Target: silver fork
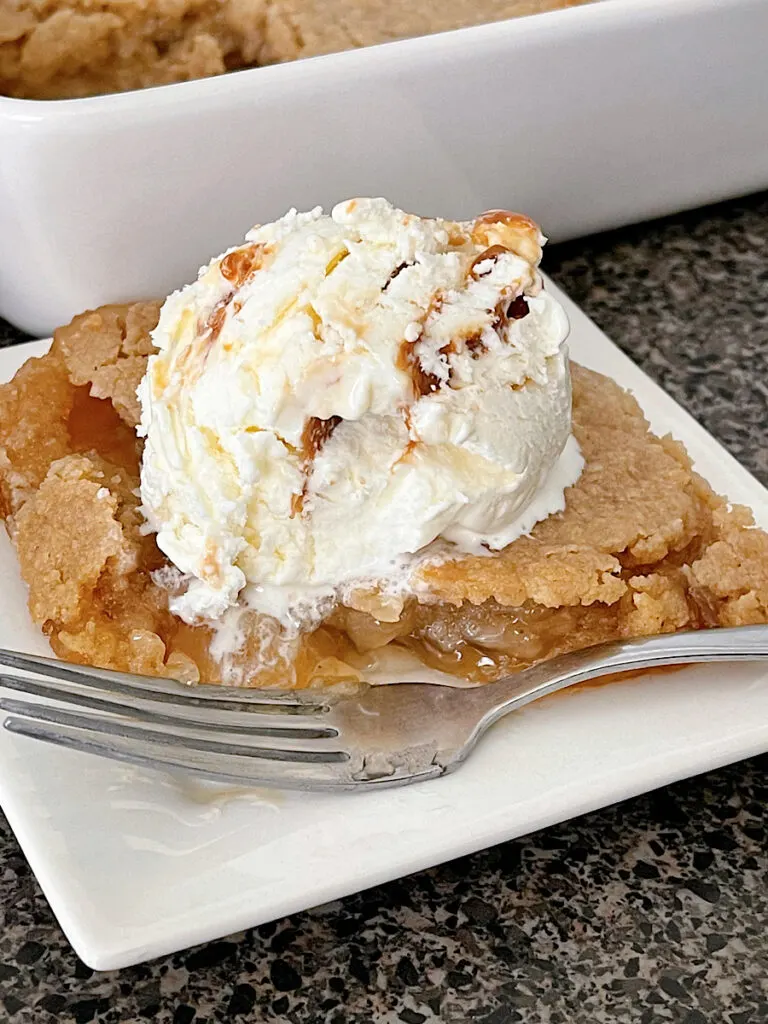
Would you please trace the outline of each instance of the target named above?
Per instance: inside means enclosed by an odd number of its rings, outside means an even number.
[[[0,674],[0,685],[38,699],[0,698],[0,709],[9,715],[3,723],[10,732],[121,761],[162,770],[182,771],[227,784],[311,790],[348,790],[397,786],[438,777],[461,766],[486,730],[501,717],[549,694],[606,674],[696,662],[768,659],[768,625],[759,625],[656,636],[604,644],[552,659],[488,685],[470,689],[406,682],[383,686],[362,685],[351,694],[331,690],[265,691],[193,685],[75,665],[0,649],[0,665],[16,671]]]

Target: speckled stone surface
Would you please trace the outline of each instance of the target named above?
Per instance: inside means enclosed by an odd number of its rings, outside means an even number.
[[[27,1024],[152,1021],[162,1024],[269,1021],[320,1024],[509,1024],[609,1024],[767,1024],[768,1015],[768,756],[727,768],[303,914],[127,971],[96,974],[77,961],[59,930],[9,830],[0,829],[0,1020]],[[764,195],[563,246],[548,253],[548,271],[616,341],[755,473],[768,484],[768,195]],[[0,323],[0,338],[7,344],[20,336]]]

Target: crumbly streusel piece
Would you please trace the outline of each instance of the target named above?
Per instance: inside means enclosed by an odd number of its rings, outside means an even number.
[[[74,385],[88,385],[93,397],[110,400],[121,417],[129,426],[136,427],[140,418],[140,409],[135,390],[145,374],[147,359],[154,349],[149,332],[157,325],[161,302],[146,302],[129,305],[110,305],[78,315],[67,327],[56,331],[55,343],[65,362],[70,379]]]
[[[138,466],[115,465],[92,450],[84,454],[72,452],[52,462],[41,484],[8,521],[18,554],[22,574],[28,586],[31,615],[47,629],[81,631],[89,621],[100,616],[123,618],[126,629],[147,630],[154,626],[157,615],[165,610],[164,595],[152,593],[148,606],[145,592],[155,590],[148,573],[163,562],[152,540],[141,533],[142,518],[138,509]]]
[[[693,562],[688,573],[691,590],[698,595],[714,622],[723,625],[757,624],[768,621],[768,533],[751,528],[753,520],[752,513],[744,507],[736,507],[729,511],[724,508],[717,510],[714,517],[718,538],[704,550],[700,558]]]
[[[60,99],[123,91],[204,77],[253,64],[262,42],[265,4],[260,0],[4,0],[0,6],[0,93],[29,99]]]
[[[89,615],[97,585],[103,573],[123,578],[136,570],[139,564],[139,539],[123,528],[119,516],[123,502],[135,484],[124,472],[95,458],[71,455],[54,462],[40,486],[14,517],[14,538],[23,575],[28,584],[30,610],[35,621],[53,620],[67,627]]]
[[[136,494],[138,478],[93,454],[67,456],[52,463],[44,481],[13,518],[12,530],[23,578],[28,585],[30,613],[49,635],[56,651],[66,657],[108,667],[121,665],[135,672],[159,675],[183,673],[186,678],[197,678],[198,672],[190,658],[170,652],[160,634],[170,621],[165,593],[151,582],[150,570],[161,563],[152,540],[141,536]]]
[[[698,612],[694,603],[689,600],[687,582],[681,570],[668,569],[663,573],[651,573],[645,576],[632,576],[627,581],[627,591],[619,606],[618,629],[621,636],[654,635],[671,632],[698,624]]]
[[[28,360],[18,371],[12,381],[0,388],[0,514],[6,517],[14,513],[40,485],[51,463],[69,452],[70,442],[67,426],[74,399],[75,389],[68,379],[63,361],[58,355],[49,353],[43,358]]]
[[[108,308],[76,319],[71,327],[60,330],[49,354],[28,361],[11,382],[0,387],[0,489],[7,526],[17,550],[21,571],[29,589],[29,612],[49,636],[56,653],[71,660],[153,674],[182,673],[186,679],[198,673],[190,657],[169,648],[159,632],[170,638],[172,619],[167,610],[167,594],[151,582],[151,571],[164,563],[152,537],[142,536],[137,494],[139,451],[133,430],[116,413],[112,402],[89,394],[105,384],[105,370],[113,371],[107,382],[117,409],[124,407],[121,398],[134,383],[138,361],[143,369],[151,343],[148,332],[157,318],[158,304],[150,303]]]

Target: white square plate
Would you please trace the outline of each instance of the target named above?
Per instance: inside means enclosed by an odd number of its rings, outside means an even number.
[[[652,788],[768,749],[768,669],[747,665],[703,666],[578,692],[531,706],[496,725],[464,768],[452,776],[409,788],[362,794],[308,794],[216,789],[50,747],[0,732],[0,802],[60,923],[82,960],[96,969],[119,968],[295,912],[551,824]],[[686,444],[700,472],[733,501],[751,505],[760,524],[768,527],[768,492],[713,439],[615,347],[571,302],[563,298],[572,323],[571,352],[578,361],[610,375],[635,392],[657,433],[671,431]],[[46,645],[30,621],[11,543],[0,539],[0,646],[43,652]],[[8,379],[26,357],[44,351],[45,342],[0,351],[0,379]]]

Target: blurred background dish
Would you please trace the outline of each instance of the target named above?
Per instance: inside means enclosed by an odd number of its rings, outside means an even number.
[[[64,99],[118,92],[191,80],[264,64],[277,63],[571,7],[594,0],[417,0],[391,0],[385,6],[376,0],[153,0],[100,0],[6,0],[0,10],[0,94],[28,99]]]
[[[82,310],[102,303],[160,296],[192,278],[201,262],[253,223],[271,220],[290,206],[332,205],[347,194],[386,195],[403,208],[462,219],[483,208],[526,209],[556,241],[755,190],[768,184],[765,120],[768,78],[763,42],[768,32],[768,3],[758,0],[608,0],[554,12],[153,89],[76,100],[44,101],[0,97],[0,314],[33,334],[44,335]]]

